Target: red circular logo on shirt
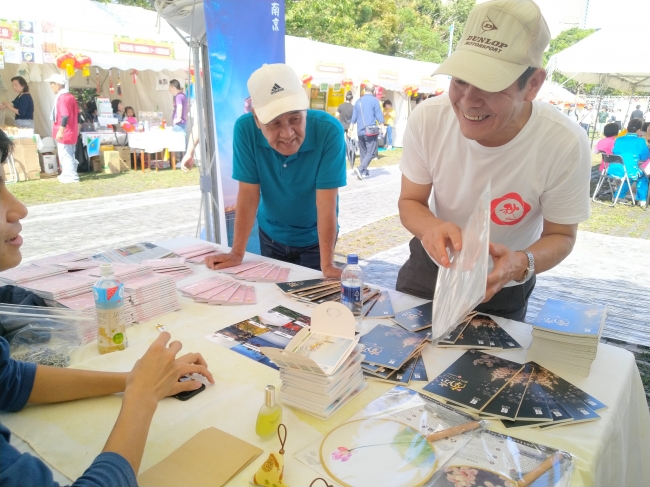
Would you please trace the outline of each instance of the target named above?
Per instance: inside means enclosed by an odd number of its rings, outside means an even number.
[[[531,206],[524,201],[518,193],[508,193],[500,198],[494,199],[491,203],[491,221],[498,225],[514,225],[520,222],[531,211]]]

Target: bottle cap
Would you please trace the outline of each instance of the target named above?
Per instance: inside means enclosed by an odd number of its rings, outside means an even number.
[[[358,255],[356,254],[348,254],[347,259],[347,263],[350,264],[358,264]]]
[[[268,385],[265,389],[265,405],[268,407],[272,407],[275,403],[275,387],[272,385]]]
[[[108,263],[109,264],[101,264],[100,267],[100,276],[103,277],[108,277],[113,276],[114,273],[112,264]]]

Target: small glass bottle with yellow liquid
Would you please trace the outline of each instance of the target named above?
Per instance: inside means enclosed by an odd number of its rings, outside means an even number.
[[[256,434],[262,438],[267,438],[277,433],[277,429],[282,420],[282,409],[280,405],[275,402],[275,387],[269,384],[265,389],[265,400],[264,404],[259,411],[256,424]]]

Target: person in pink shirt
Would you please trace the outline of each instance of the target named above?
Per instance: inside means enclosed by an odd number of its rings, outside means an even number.
[[[603,133],[605,137],[599,141],[594,148],[594,153],[603,152],[608,155],[612,155],[612,151],[619,131],[619,126],[615,123],[610,123],[605,125]],[[602,161],[598,171],[603,171],[605,168],[605,163]]]
[[[75,151],[79,132],[78,127],[78,118],[79,108],[76,100],[66,87],[66,80],[61,74],[54,74],[45,81],[49,82],[52,90],[55,95],[55,100],[54,107],[51,114],[51,120],[53,124],[52,131],[52,137],[57,141],[57,151],[61,168],[61,174],[56,178],[62,183],[79,183],[79,178],[77,171],[78,162],[75,157]]]

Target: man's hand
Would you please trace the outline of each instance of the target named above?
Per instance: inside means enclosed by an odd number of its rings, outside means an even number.
[[[528,263],[526,255],[521,252],[514,252],[504,245],[489,243],[489,254],[492,258],[494,265],[492,272],[487,276],[486,295],[483,302],[487,302],[510,281],[520,279],[524,276]]]
[[[181,168],[184,172],[188,172],[193,166],[194,158],[193,151],[189,150],[184,154],[184,155],[181,161]]]
[[[453,223],[449,222],[445,222],[437,225],[424,233],[421,242],[425,249],[434,260],[442,266],[448,269],[451,265],[448,254],[448,248],[458,251],[462,249],[461,233],[461,229]]]
[[[213,384],[214,380],[207,368],[207,364],[200,354],[188,354],[178,359],[175,358],[182,347],[180,342],[174,341],[167,345],[171,337],[168,332],[163,332],[152,344],[141,359],[137,361],[133,369],[127,378],[125,396],[134,394],[141,399],[150,399],[156,402],[167,396],[186,390],[195,390],[202,384],[198,381],[187,381],[183,383],[178,382],[179,378],[185,375],[196,373],[204,376]]]
[[[205,262],[206,266],[212,270],[216,270],[223,269],[242,264],[243,256],[233,252],[228,252],[230,253],[210,256],[206,257]]]
[[[333,264],[330,264],[326,266],[321,266],[322,268],[322,272],[325,278],[335,278],[340,279],[343,270],[337,267]]]
[[[59,127],[59,128],[56,135],[56,140],[60,142],[63,142],[64,131],[64,127]]]

